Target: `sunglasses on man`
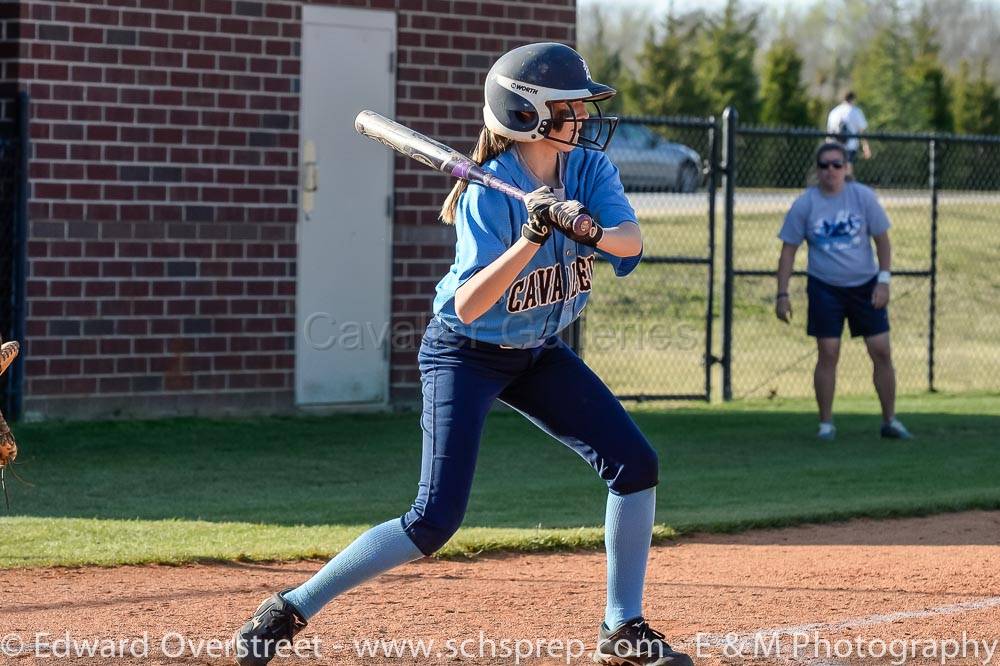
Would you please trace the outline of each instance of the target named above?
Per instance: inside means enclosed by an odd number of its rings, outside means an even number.
[[[832,168],[838,170],[844,167],[844,162],[839,160],[835,160],[831,161],[817,161],[817,167],[821,170],[826,170]]]

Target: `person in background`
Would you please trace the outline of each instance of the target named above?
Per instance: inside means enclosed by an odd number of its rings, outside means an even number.
[[[796,253],[803,240],[808,244],[807,286],[808,306],[807,333],[817,339],[818,358],[814,374],[814,384],[819,413],[819,439],[834,440],[836,432],[832,412],[842,332],[845,318],[853,337],[863,336],[874,367],[873,380],[881,405],[882,416],[881,437],[907,440],[912,436],[895,415],[896,378],[891,355],[887,306],[890,298],[891,247],[889,237],[890,222],[872,189],[846,178],[848,151],[842,144],[828,142],[820,146],[816,153],[817,185],[810,187],[796,199],[787,214],[778,236],[783,242],[778,266],[775,314],[779,320],[789,323],[792,313],[788,290]]]
[[[847,91],[844,96],[843,101],[832,109],[828,114],[827,123],[828,141],[834,141],[845,145],[847,152],[847,163],[846,176],[853,176],[853,165],[856,161],[859,147],[865,160],[870,159],[871,153],[867,140],[850,135],[859,135],[867,129],[868,124],[863,112],[855,103],[856,95],[851,91]]]

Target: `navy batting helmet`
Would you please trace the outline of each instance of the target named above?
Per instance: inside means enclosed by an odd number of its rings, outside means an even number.
[[[488,73],[485,85],[484,121],[487,127],[495,133],[513,140],[530,142],[549,138],[554,141],[604,151],[618,125],[618,118],[603,116],[597,102],[608,99],[617,94],[615,89],[592,80],[587,64],[579,53],[564,44],[547,42],[526,45],[510,51],[497,60]],[[570,116],[566,118],[553,118],[551,103],[569,102],[583,101],[593,105],[594,111],[587,119],[578,119],[570,106]],[[561,122],[573,122],[575,131],[570,142],[549,137],[550,131]]]

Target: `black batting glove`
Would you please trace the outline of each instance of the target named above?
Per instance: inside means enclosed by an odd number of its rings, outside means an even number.
[[[551,227],[543,221],[541,217],[534,215],[529,215],[528,221],[522,225],[521,235],[530,242],[542,246],[551,235]]]
[[[592,216],[587,208],[580,201],[571,200],[563,202],[557,202],[551,205],[548,210],[548,215],[553,225],[557,229],[572,240],[581,244],[596,247],[604,235],[604,230],[595,220],[586,233],[580,233],[574,224],[581,215]]]

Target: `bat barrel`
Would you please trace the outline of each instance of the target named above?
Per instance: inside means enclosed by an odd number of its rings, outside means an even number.
[[[359,112],[355,119],[355,129],[362,135],[380,142],[406,156],[436,170],[451,174],[456,164],[468,160],[458,152],[414,130],[369,110]]]
[[[358,133],[364,135],[371,135],[365,130],[368,130],[376,125],[380,125],[397,124],[387,118],[369,110],[363,110],[356,115],[355,122],[355,128]]]

